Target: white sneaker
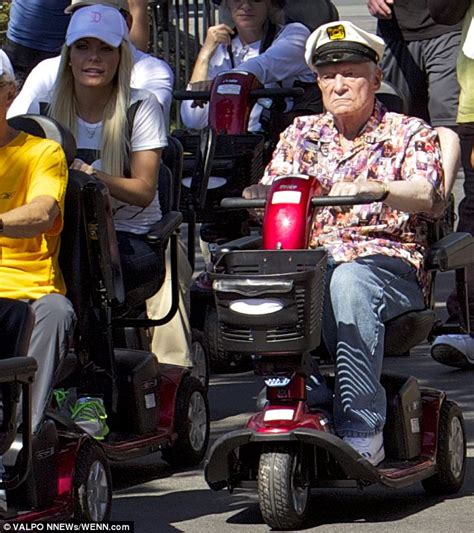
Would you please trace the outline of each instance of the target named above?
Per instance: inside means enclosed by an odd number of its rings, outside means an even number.
[[[467,334],[452,334],[438,336],[433,343],[431,349],[431,356],[437,361],[443,364],[459,368],[468,368],[474,366],[474,338]]]
[[[385,454],[383,442],[383,436],[382,431],[376,434],[368,437],[360,437],[344,436],[343,440],[353,448],[364,458],[374,466],[376,466],[385,459]]]

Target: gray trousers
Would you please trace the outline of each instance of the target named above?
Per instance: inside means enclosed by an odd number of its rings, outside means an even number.
[[[67,353],[75,324],[75,314],[71,302],[64,296],[57,294],[50,294],[30,302],[36,317],[29,348],[28,355],[35,358],[38,364],[38,370],[32,388],[32,427],[33,433],[37,430],[51,396],[54,385],[54,378],[61,361]]]

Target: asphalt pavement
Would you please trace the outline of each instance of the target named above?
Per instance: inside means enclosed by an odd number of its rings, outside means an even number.
[[[390,358],[385,360],[384,370],[416,376],[421,384],[444,390],[452,400],[458,402],[464,414],[468,444],[468,468],[464,486],[460,493],[449,497],[427,496],[420,484],[401,490],[392,490],[373,485],[362,492],[351,490],[321,490],[314,493],[307,531],[381,533],[389,532],[420,533],[439,531],[446,533],[471,533],[474,529],[474,370],[455,370],[437,363],[429,356],[429,345],[425,344],[413,349],[410,358]],[[183,532],[196,533],[249,532],[256,533],[269,531],[260,514],[256,497],[252,492],[240,491],[230,494],[226,491],[214,492],[209,489],[203,478],[202,468],[174,471],[156,455],[115,469],[113,475],[115,488],[112,519],[117,520],[135,520],[135,533],[160,533]],[[212,422],[211,429],[213,439],[230,430],[242,427],[248,417],[255,409],[255,398],[263,383],[250,372],[242,374],[213,375],[210,382],[209,395]],[[368,13],[364,0],[335,0],[341,19],[348,19],[370,31],[374,31],[375,23]],[[439,276],[437,306],[441,318],[444,314],[444,301],[453,284],[451,274]],[[462,174],[454,191],[459,201]]]

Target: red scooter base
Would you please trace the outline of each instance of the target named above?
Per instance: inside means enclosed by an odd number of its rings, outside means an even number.
[[[206,455],[205,478],[211,489],[257,488],[261,513],[269,526],[281,529],[297,529],[303,525],[309,505],[311,488],[360,488],[377,483],[393,488],[403,488],[420,481],[429,493],[456,493],[462,485],[465,469],[465,440],[462,416],[456,404],[447,400],[443,392],[431,389],[421,389],[420,451],[416,456],[406,457],[386,455],[386,459],[375,467],[335,434],[327,412],[318,408],[310,409],[304,400],[267,405],[264,410],[252,416],[244,429],[231,432],[217,440]],[[385,450],[394,450],[390,439],[395,439],[394,434],[385,434]]]
[[[78,499],[86,500],[79,493],[81,471],[91,462],[95,464],[96,474],[104,480],[95,487],[87,487],[87,491],[96,489],[98,496],[97,506],[103,505],[110,507],[105,515],[110,515],[111,493],[112,489],[109,469],[110,464],[128,461],[137,457],[147,455],[161,450],[165,454],[173,451],[173,446],[179,443],[180,436],[176,418],[178,406],[182,404],[182,390],[181,386],[188,377],[189,371],[185,368],[172,365],[160,365],[160,395],[157,405],[159,421],[156,431],[145,435],[136,435],[116,432],[111,426],[111,433],[102,441],[95,440],[85,434],[78,433],[72,430],[58,430],[59,443],[57,454],[57,494],[50,506],[40,509],[10,509],[0,517],[0,524],[6,522],[45,522],[64,521],[74,519],[94,521],[95,516],[82,513],[78,517]],[[207,446],[207,438],[203,446]],[[100,496],[100,491],[105,492]]]

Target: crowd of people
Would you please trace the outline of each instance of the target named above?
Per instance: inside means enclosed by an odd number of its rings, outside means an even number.
[[[460,208],[459,230],[474,232],[471,220],[473,197],[473,111],[469,84],[474,56],[473,2],[466,0],[447,10],[444,2],[432,0],[367,0],[368,9],[378,20],[378,35],[373,35],[344,20],[319,26],[312,34],[302,23],[284,23],[284,0],[223,0],[221,8],[228,10],[227,22],[209,27],[189,80],[188,89],[206,88],[219,73],[231,69],[252,73],[264,87],[293,87],[295,83],[320,89],[324,112],[298,117],[284,131],[260,182],[242,192],[247,197],[266,197],[271,182],[280,175],[294,173],[316,176],[329,196],[371,192],[383,195],[383,201],[346,210],[322,209],[313,220],[311,246],[324,246],[329,258],[323,326],[323,340],[336,365],[334,420],[337,434],[375,465],[384,460],[383,431],[386,413],[385,393],[380,381],[384,342],[384,322],[407,311],[425,308],[428,280],[422,265],[427,244],[427,221],[441,215],[457,175],[460,155],[465,176],[465,196]],[[67,174],[64,157],[56,144],[11,129],[6,118],[27,112],[49,115],[75,134],[78,154],[71,168],[83,171],[106,185],[113,200],[115,225],[127,292],[146,278],[155,277],[159,289],[164,273],[162,259],[142,237],[161,216],[157,190],[161,154],[167,143],[174,74],[167,63],[148,54],[147,1],[135,0],[13,0],[5,48],[0,54],[0,160],[4,176],[0,200],[0,297],[30,301],[37,318],[29,353],[38,359],[39,369],[34,388],[33,430],[40,423],[53,385],[54,370],[66,352],[75,320],[58,263]],[[433,348],[451,351],[456,362],[460,351],[474,366],[474,341],[468,336],[442,336]],[[406,115],[389,111],[375,97],[383,78],[398,89],[407,108]],[[206,103],[189,101],[181,105],[182,122],[189,128],[202,130],[208,123]],[[249,131],[260,131],[262,106],[257,103],[250,114]],[[286,100],[286,111],[291,111],[294,101]]]

